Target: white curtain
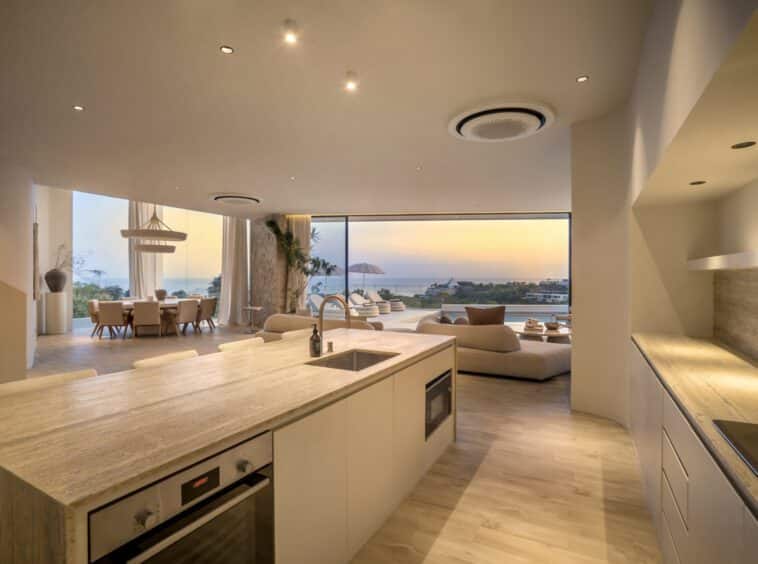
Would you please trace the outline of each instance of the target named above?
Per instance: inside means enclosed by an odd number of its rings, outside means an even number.
[[[311,216],[307,215],[286,215],[288,229],[290,230],[298,241],[301,249],[306,256],[310,256],[311,244]],[[305,307],[306,299],[306,289],[307,279],[299,270],[293,269],[289,273],[287,293],[291,301],[295,296],[297,297],[295,305],[296,309],[301,309]]]
[[[129,239],[129,288],[131,297],[144,297],[153,296],[156,288],[160,288],[163,282],[162,277],[162,256],[157,253],[145,253],[137,252],[134,247],[140,240]],[[148,222],[155,210],[160,219],[162,215],[162,210],[160,206],[142,202],[130,201],[129,206],[128,227],[135,230]]]
[[[218,314],[220,324],[239,325],[246,324],[248,320],[247,315],[242,308],[248,305],[249,297],[248,270],[248,250],[247,219],[224,216],[223,222],[222,272],[221,279],[221,289]]]

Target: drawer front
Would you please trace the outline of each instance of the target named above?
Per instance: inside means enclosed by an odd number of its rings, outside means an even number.
[[[686,526],[688,524],[689,498],[689,480],[687,470],[682,463],[674,448],[665,429],[662,433],[662,465],[664,474],[668,481],[675,503]]]
[[[689,423],[669,394],[665,392],[664,396],[663,425],[670,442],[684,469],[691,474],[691,469],[695,467],[697,461],[702,455],[703,447],[698,437],[696,436]]]
[[[661,525],[662,529],[661,534],[661,545],[663,560],[664,564],[681,564],[677,551],[674,545],[673,541],[667,521],[667,519],[664,515],[661,521]]]
[[[667,524],[668,530],[677,554],[682,562],[692,562],[688,556],[690,545],[690,538],[688,529],[682,518],[673,496],[672,490],[664,472],[662,479],[662,504],[663,521]]]

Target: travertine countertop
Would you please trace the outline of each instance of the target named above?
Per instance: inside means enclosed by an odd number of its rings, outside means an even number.
[[[103,375],[0,398],[0,465],[65,506],[92,507],[147,484],[157,478],[255,434],[281,426],[368,385],[431,354],[453,345],[454,338],[441,336],[339,329],[326,332],[325,340],[334,341],[336,353],[356,348],[396,352],[400,355],[358,372],[308,366],[308,339],[273,342],[250,350],[210,354],[161,367]]]
[[[680,336],[651,334],[634,334],[633,338],[665,387],[682,410],[705,445],[754,514],[758,514],[758,479],[714,426],[713,419],[724,419],[758,423],[758,368],[713,342]]]

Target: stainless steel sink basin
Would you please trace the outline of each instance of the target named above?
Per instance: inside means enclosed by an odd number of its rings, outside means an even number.
[[[332,355],[307,362],[306,364],[316,366],[352,371],[359,371],[398,355],[400,353],[363,350],[354,349]]]

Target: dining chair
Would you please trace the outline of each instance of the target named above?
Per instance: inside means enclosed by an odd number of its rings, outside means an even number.
[[[90,337],[94,337],[100,326],[99,317],[99,300],[95,299],[91,299],[93,300],[88,300],[87,305],[88,313],[92,323],[93,323],[93,329]]]
[[[180,324],[182,327],[181,333],[185,336],[187,327],[191,324],[196,331],[197,329],[199,308],[197,300],[191,299],[187,300],[180,300],[178,303],[176,315],[173,323],[178,334]]]
[[[162,301],[166,299],[168,294],[166,289],[155,289],[154,293],[155,297],[157,300]]]
[[[216,309],[217,298],[213,297],[214,298],[205,298],[201,299],[199,309],[196,328],[200,331],[202,331],[201,325],[204,320],[212,332],[216,327],[212,317]]]
[[[41,389],[58,384],[80,379],[97,376],[97,371],[94,369],[85,369],[76,371],[29,378],[6,383],[0,385],[0,398],[18,393]]]
[[[219,344],[217,349],[221,352],[244,350],[257,347],[266,343],[261,337],[255,337]]]
[[[147,301],[143,302],[134,302],[133,318],[131,322],[133,334],[137,338],[139,328],[150,327],[157,327],[159,337],[162,333],[162,326],[160,310],[160,304],[156,301],[150,302]]]
[[[143,359],[133,362],[133,369],[142,369],[163,366],[186,359],[199,356],[197,351],[193,349],[194,350],[187,350]]]
[[[123,307],[122,301],[100,301],[98,316],[99,322],[98,337],[102,339],[103,330],[107,328],[112,339],[116,335],[120,335],[122,328],[124,331],[124,338],[128,327],[128,317]]]

